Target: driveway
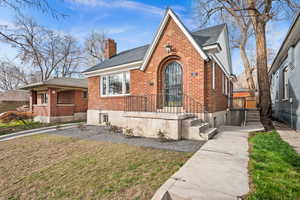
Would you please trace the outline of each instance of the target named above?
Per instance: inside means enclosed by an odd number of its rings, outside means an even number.
[[[89,140],[107,142],[119,144],[126,144],[138,146],[149,147],[157,149],[163,149],[172,151],[187,152],[194,152],[198,150],[205,142],[205,141],[186,140],[172,141],[161,142],[159,139],[153,138],[136,137],[126,138],[123,134],[111,132],[104,126],[84,126],[84,128],[73,128],[61,130],[56,130],[52,132],[47,132],[47,134],[51,134],[63,136],[67,136],[84,139]]]

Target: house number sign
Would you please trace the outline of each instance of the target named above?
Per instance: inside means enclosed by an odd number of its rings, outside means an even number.
[[[194,77],[198,76],[198,72],[193,72],[192,71],[191,76]]]

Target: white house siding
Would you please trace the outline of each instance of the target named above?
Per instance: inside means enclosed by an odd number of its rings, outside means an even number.
[[[231,66],[231,56],[229,47],[227,42],[226,41],[227,35],[226,29],[223,29],[223,30],[219,36],[217,43],[219,44],[222,50],[220,52],[216,53],[215,54],[215,55],[218,59],[223,65],[225,69],[228,73],[232,73]]]

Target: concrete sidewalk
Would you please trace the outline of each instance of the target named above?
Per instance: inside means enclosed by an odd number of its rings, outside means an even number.
[[[298,131],[296,131],[290,128],[286,125],[278,122],[274,122],[275,127],[281,138],[288,143],[289,143],[290,146],[294,148],[295,151],[299,154],[300,154],[300,132]]]
[[[248,172],[247,168],[248,164],[248,133],[252,131],[262,130],[262,126],[258,123],[244,128],[233,126],[226,126],[221,128],[220,132],[215,139],[210,140],[187,161],[184,166],[162,185],[152,198],[152,200],[171,200],[199,200],[203,199],[216,200],[236,199],[249,192],[248,177]]]
[[[46,133],[54,131],[58,129],[59,126],[59,130],[62,130],[76,127],[81,123],[69,123],[67,124],[62,124],[58,126],[56,124],[56,126],[52,126],[39,128],[26,130],[17,132],[4,135],[0,136],[0,142],[9,140],[21,137],[33,135],[42,133]]]

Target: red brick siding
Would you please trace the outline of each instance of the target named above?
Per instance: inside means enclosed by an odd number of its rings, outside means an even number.
[[[75,110],[74,112],[86,112],[88,107],[88,98],[84,98],[83,95],[84,92],[79,90],[77,90],[74,92],[74,96]]]
[[[224,73],[220,67],[216,64],[215,66],[216,80],[215,85],[215,89],[212,89],[212,62],[210,61],[207,65],[205,69],[206,73],[205,86],[205,94],[207,109],[208,112],[214,112],[223,111],[227,109],[228,107],[228,96],[224,95],[222,91],[222,77]],[[230,83],[228,86],[228,91],[229,89],[229,85],[231,85]]]
[[[88,80],[88,92],[89,96],[88,105],[88,109],[92,109],[111,110],[123,110],[124,108],[124,98],[122,97],[101,97],[100,94],[100,77],[98,76],[94,76],[96,77],[90,77]],[[131,87],[133,87],[134,86],[131,81]]]
[[[162,73],[160,73],[167,62],[174,60],[178,61],[182,65],[183,75],[183,92],[203,105],[204,105],[204,68],[205,62],[180,29],[173,20],[170,19],[167,24],[159,41],[150,59],[145,71],[136,70],[132,70],[130,75],[131,77],[131,95],[152,94],[156,94],[158,90],[162,89]],[[124,108],[124,97],[100,97],[99,80],[100,82],[99,76],[89,77],[89,98],[88,109],[97,109],[120,110]],[[165,44],[170,44],[175,51],[171,53],[167,53],[165,49]],[[197,76],[192,77],[191,72],[197,73]]]
[[[163,74],[164,68],[168,62],[175,61],[179,62],[181,64],[183,72],[183,92],[191,98],[195,100],[204,106],[208,112],[214,112],[226,110],[228,106],[228,97],[222,93],[222,76],[223,72],[220,67],[216,64],[216,89],[212,90],[212,72],[211,61],[207,62],[201,57],[174,21],[170,19],[167,24],[150,59],[145,71],[140,71],[139,69],[130,71],[131,83],[130,81],[131,95],[155,94],[163,88]],[[115,110],[124,110],[124,97],[100,97],[100,76],[89,77],[89,96],[88,109]],[[167,44],[171,44],[174,52],[170,53],[166,53],[165,46]],[[192,73],[197,74],[196,76],[191,76]]]
[[[72,116],[74,113],[79,112],[86,112],[87,108],[87,99],[83,99],[83,91],[79,90],[71,91],[67,91],[63,92],[63,96],[68,99],[71,99],[72,102],[74,102],[74,105],[63,106],[61,105],[57,106],[57,93],[56,89],[50,88],[47,90],[48,96],[48,104],[46,105],[34,105],[32,107],[32,102],[33,100],[30,101],[31,105],[29,106],[34,108],[32,108],[32,110],[36,116]],[[31,98],[35,97],[31,94]],[[40,101],[39,99],[38,102]]]
[[[33,112],[35,116],[49,116],[48,107],[47,105],[43,106],[44,105],[34,105],[32,108],[32,112]]]

